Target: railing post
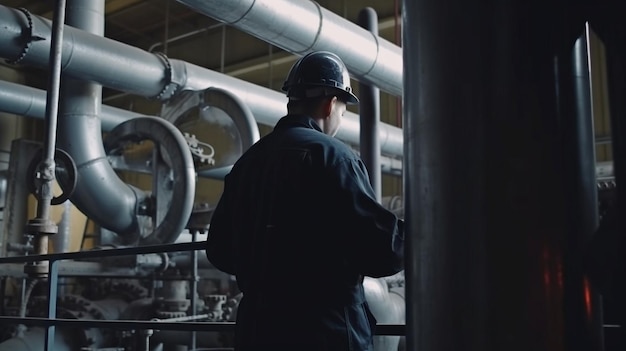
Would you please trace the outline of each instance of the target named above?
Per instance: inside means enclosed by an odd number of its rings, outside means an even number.
[[[47,318],[51,320],[56,319],[57,296],[58,278],[58,260],[50,260],[49,263],[48,288],[49,297],[48,300],[48,314]],[[46,351],[50,351],[54,350],[55,324],[50,324],[52,325],[47,326],[46,339]]]

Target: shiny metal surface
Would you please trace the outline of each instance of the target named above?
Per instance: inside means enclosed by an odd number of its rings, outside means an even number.
[[[402,79],[403,75],[402,52],[398,46],[327,10],[314,1],[296,0],[248,0],[232,1],[226,0],[212,1],[190,0],[176,0],[206,15],[226,23],[285,50],[301,55],[317,50],[325,50],[337,53],[346,64],[352,75],[397,96],[402,96]]]
[[[560,182],[573,174],[566,172],[563,161],[572,144],[562,142],[569,134],[561,127],[571,118],[572,102],[566,95],[572,91],[570,65],[574,39],[568,36],[583,29],[583,23],[559,15],[561,10],[557,1],[541,2],[541,11],[529,11],[540,2],[517,1],[487,5],[460,1],[445,4],[420,0],[404,2],[404,27],[403,49],[406,72],[404,102],[405,164],[405,214],[413,220],[408,221],[407,306],[407,349],[412,350],[527,350],[546,351],[597,350],[590,329],[581,326],[588,321],[579,317],[569,320],[571,311],[585,310],[584,302],[574,297],[584,293],[585,285],[572,267],[581,259],[571,227],[576,221],[567,200],[568,191],[577,191],[570,182]]]
[[[163,59],[159,56],[128,45],[72,28],[67,28],[64,55],[64,73],[70,76],[97,82],[107,87],[148,97],[156,97],[161,93],[169,81]],[[183,61],[173,59],[169,60],[176,77],[182,79],[180,90],[203,90],[210,87],[220,88],[236,94],[250,107],[259,123],[272,126],[286,113],[286,97],[281,93]],[[25,18],[20,12],[0,5],[0,20],[5,23],[7,30],[0,32],[0,57],[13,57],[20,54],[22,48],[15,44],[25,23]],[[402,130],[387,123],[381,123],[379,133],[382,154],[397,156],[402,155]],[[359,125],[358,116],[348,111],[336,137],[352,145],[359,145]],[[45,66],[49,47],[47,40],[33,42],[23,62],[37,66]],[[47,20],[33,16],[40,34],[44,39],[49,37]]]

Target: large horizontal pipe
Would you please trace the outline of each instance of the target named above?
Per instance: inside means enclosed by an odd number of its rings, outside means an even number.
[[[0,110],[4,112],[27,117],[39,119],[44,119],[45,115],[46,92],[39,89],[1,80],[0,81]],[[106,105],[102,105],[100,117],[103,132],[110,132],[114,127],[123,122],[133,118],[145,116],[141,114],[126,110]],[[381,156],[381,169],[383,173],[396,176],[401,176],[402,172],[402,162],[399,157]],[[229,167],[221,173],[213,171],[209,172],[199,172],[199,176],[208,178],[223,179],[224,175],[231,169]]]
[[[292,53],[303,55],[314,50],[326,50],[336,52],[346,64],[351,74],[360,81],[368,83],[396,96],[402,96],[403,86],[403,66],[402,49],[389,41],[322,7],[316,1],[300,0],[176,0],[202,13]]]
[[[0,80],[0,109],[1,111],[17,115],[41,119],[45,118],[46,91],[14,83],[6,81]],[[102,130],[106,132],[110,131],[117,125],[129,119],[139,117],[144,115],[126,110],[106,105],[102,105],[100,117]]]
[[[169,90],[203,90],[210,87],[220,88],[237,94],[249,107],[259,123],[272,126],[286,113],[286,98],[284,94],[179,60],[168,60],[163,57],[132,46],[66,26],[64,33],[62,62],[63,74],[77,78],[97,82],[108,88],[142,96],[167,98]],[[25,42],[23,33],[28,31],[29,21],[24,12],[0,5],[0,22],[2,26],[0,33],[0,57],[39,67],[47,67],[50,44],[50,23],[47,19],[31,15],[30,20],[33,35],[42,40],[30,38]],[[391,156],[401,157],[403,153],[403,134],[400,128],[382,123],[380,129],[381,153]],[[344,115],[344,122],[337,137],[350,145],[359,145],[360,128],[358,115],[348,112]]]

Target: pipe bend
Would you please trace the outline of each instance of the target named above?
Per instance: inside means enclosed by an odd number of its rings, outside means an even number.
[[[124,122],[113,129],[107,136],[104,142],[104,146],[107,153],[120,152],[121,147],[129,142],[136,142],[146,140],[151,140],[159,150],[162,160],[171,170],[171,175],[163,175],[159,172],[152,176],[162,178],[154,182],[160,185],[166,184],[155,191],[171,191],[171,196],[167,212],[153,232],[147,236],[139,238],[139,245],[151,245],[174,242],[186,226],[192,211],[195,192],[195,180],[196,174],[190,150],[182,133],[172,124],[164,119],[148,116],[143,116]],[[161,209],[165,207],[158,205]]]

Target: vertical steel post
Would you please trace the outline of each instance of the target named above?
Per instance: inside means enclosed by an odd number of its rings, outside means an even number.
[[[478,351],[521,350],[549,351],[594,350],[589,341],[588,328],[574,328],[572,323],[581,325],[585,320],[566,321],[566,310],[584,310],[583,301],[573,297],[583,293],[580,278],[570,274],[573,262],[581,259],[579,252],[571,249],[570,222],[573,208],[565,202],[571,183],[567,182],[569,162],[563,159],[564,123],[574,117],[571,102],[562,93],[572,90],[571,79],[561,74],[570,61],[575,39],[583,25],[578,6],[567,7],[559,0],[520,0],[487,2],[405,0],[403,4],[404,120],[404,185],[407,220],[407,350]]]
[[[570,51],[564,51],[559,61],[559,99],[563,117],[561,120],[563,132],[563,167],[565,175],[562,180],[565,188],[566,234],[563,243],[563,255],[564,313],[565,333],[565,350],[604,350],[602,323],[602,305],[599,294],[587,277],[583,263],[586,247],[599,223],[599,210],[596,174],[595,136],[593,118],[588,34],[589,26],[581,26],[578,31],[579,35]]]
[[[56,312],[58,280],[58,265],[59,261],[55,260],[51,260],[49,263],[48,290],[48,304],[47,319],[56,319]],[[46,351],[53,351],[54,349],[55,339],[54,341],[56,326],[52,324],[46,327],[46,334],[45,339]]]
[[[359,95],[360,101],[359,105],[360,127],[360,154],[369,171],[369,176],[371,184],[380,202],[382,195],[382,188],[381,177],[382,175],[380,157],[380,141],[378,136],[380,119],[380,89],[372,84],[363,83],[359,83]],[[378,35],[378,16],[373,8],[369,7],[362,9],[359,13],[358,24],[373,33],[373,35]]]

